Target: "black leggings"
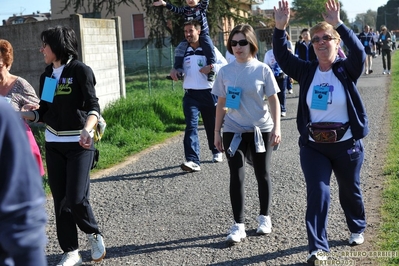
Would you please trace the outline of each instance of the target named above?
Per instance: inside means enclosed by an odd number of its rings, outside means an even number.
[[[268,138],[269,140],[270,133],[261,133],[265,144],[266,152],[256,154],[254,138],[254,132],[249,133],[243,133],[241,142],[234,156],[232,157],[226,152],[226,154],[230,171],[230,196],[235,223],[245,223],[244,214],[244,203],[245,195],[244,188],[246,155],[248,152],[251,156],[251,159],[258,185],[258,193],[260,204],[260,210],[259,214],[264,215],[269,215],[269,210],[272,192],[271,183],[269,172],[269,165],[270,165],[272,149],[269,145]],[[226,151],[228,149],[235,133],[227,133],[223,133],[223,144]]]

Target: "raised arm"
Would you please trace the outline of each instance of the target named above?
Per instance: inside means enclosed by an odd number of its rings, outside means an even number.
[[[288,24],[290,17],[290,10],[289,6],[288,1],[279,1],[279,6],[278,8],[274,7],[275,21],[275,27],[280,30],[285,30]]]
[[[337,0],[337,2],[334,0],[330,0],[325,4],[326,10],[322,15],[325,21],[331,25],[335,28],[337,28],[342,22],[340,19],[340,4]]]

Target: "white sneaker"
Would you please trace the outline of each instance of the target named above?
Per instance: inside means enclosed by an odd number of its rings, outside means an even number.
[[[221,162],[223,161],[222,154],[223,153],[218,152],[220,153],[213,154],[213,157],[212,162],[217,163],[217,162]]]
[[[105,247],[102,235],[100,234],[87,234],[88,241],[90,242],[91,246],[91,256],[93,261],[98,262],[102,260],[105,257],[106,253]]]
[[[189,162],[183,162],[185,163],[181,164],[181,169],[188,172],[197,172],[201,170],[200,166],[197,164],[191,161],[187,161]]]
[[[260,215],[259,214],[258,219],[259,225],[256,232],[258,234],[266,234],[271,233],[271,231],[272,225],[270,216]]]
[[[327,252],[324,251],[320,249],[319,250],[315,250],[310,253],[307,258],[307,263],[312,264],[314,264],[315,261],[326,261],[327,259]]]
[[[286,117],[286,112],[281,112],[281,117]]]
[[[82,264],[82,259],[80,255],[78,250],[74,250],[74,251],[64,253],[61,260],[60,261],[57,265],[58,266],[78,266]]]
[[[245,225],[242,223],[236,223],[231,227],[230,232],[231,233],[227,236],[226,241],[230,243],[238,243],[242,241],[246,238]]]
[[[288,94],[293,94],[293,89],[289,89],[291,90],[288,90]]]
[[[387,74],[387,71],[385,69],[382,74],[385,75]]]
[[[389,75],[391,75],[391,71],[389,69],[387,73]]]
[[[364,238],[363,233],[351,233],[351,235],[349,239],[349,244],[352,245],[359,245],[364,243]]]

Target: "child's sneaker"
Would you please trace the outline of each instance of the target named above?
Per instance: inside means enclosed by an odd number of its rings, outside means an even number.
[[[208,79],[206,80],[210,81],[214,81],[215,79],[215,73],[212,69],[208,74]]]

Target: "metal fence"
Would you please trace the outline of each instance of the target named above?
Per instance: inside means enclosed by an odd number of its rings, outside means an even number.
[[[160,48],[156,48],[148,45],[141,48],[124,48],[123,51],[124,55],[125,75],[127,79],[130,79],[138,76],[142,78],[146,77],[150,80],[161,78],[165,79],[165,75],[169,74],[171,68],[173,68],[174,58],[174,49],[176,48],[171,45]],[[264,54],[268,47],[267,41],[262,38],[258,38],[258,44],[259,48],[258,59],[263,61]],[[224,45],[216,45],[220,52],[225,56],[226,48]]]

